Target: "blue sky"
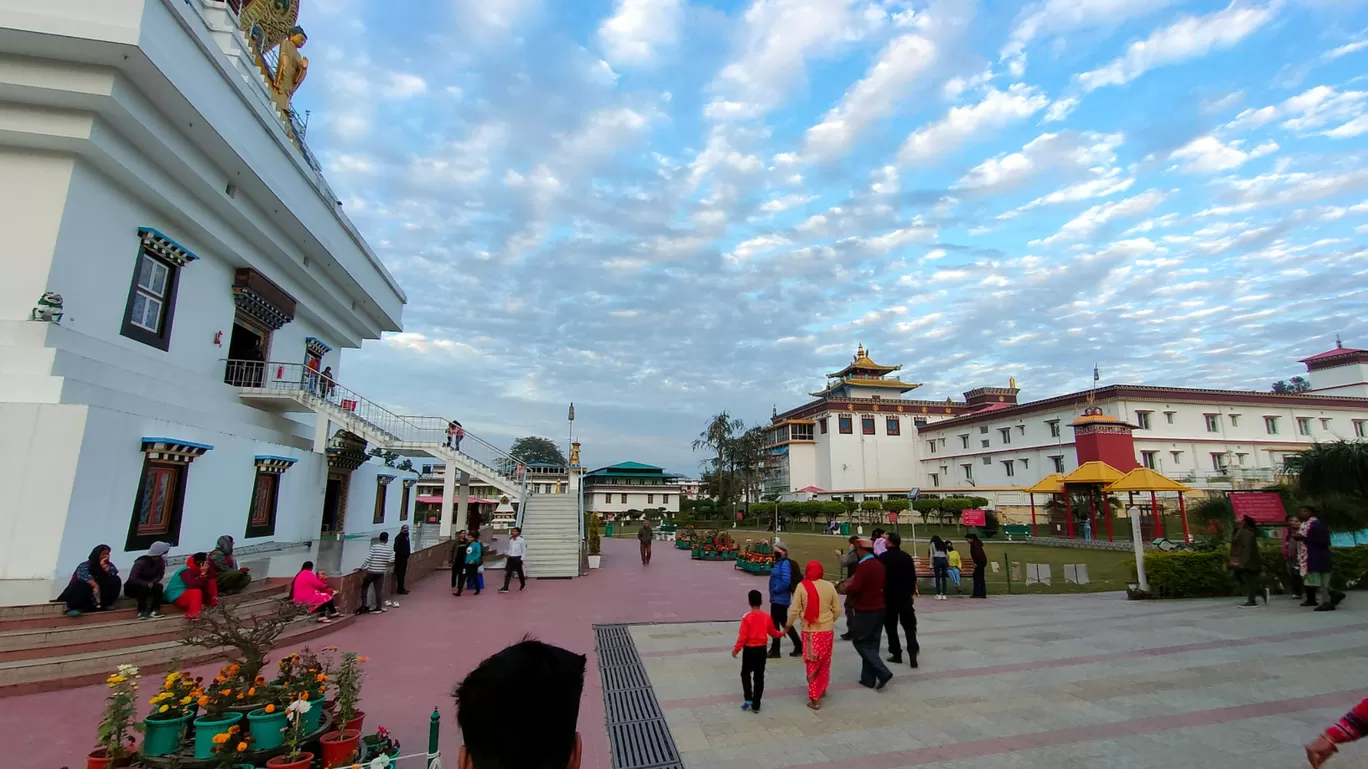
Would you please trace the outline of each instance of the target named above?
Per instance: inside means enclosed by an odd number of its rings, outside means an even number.
[[[1354,0],[1047,0],[1030,4],[960,0],[444,0],[307,0],[302,17],[312,66],[296,104],[311,110],[309,141],[348,212],[409,294],[404,331],[349,354],[343,377],[361,393],[412,412],[450,415],[497,443],[521,434],[565,435],[565,405],[573,399],[588,464],[634,459],[693,473],[700,458],[687,448],[708,415],[724,408],[752,423],[799,404],[863,342],[879,362],[903,364],[920,397],[940,399],[1016,377],[1027,400],[1085,388],[1097,363],[1104,382],[1266,389],[1272,380],[1302,373],[1294,360],[1344,342],[1368,347],[1368,75],[1368,5]]]

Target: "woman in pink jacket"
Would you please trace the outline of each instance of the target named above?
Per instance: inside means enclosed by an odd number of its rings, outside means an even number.
[[[294,603],[304,607],[307,611],[318,615],[320,623],[327,624],[339,614],[334,601],[335,591],[329,588],[322,575],[313,570],[314,563],[306,560],[291,584],[291,598]]]

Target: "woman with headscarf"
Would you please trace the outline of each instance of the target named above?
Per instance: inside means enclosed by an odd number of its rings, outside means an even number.
[[[197,619],[203,606],[215,606],[218,602],[217,582],[208,575],[208,556],[202,551],[187,558],[186,565],[175,572],[168,581],[164,594],[166,599],[184,610],[186,618],[192,620]]]
[[[110,560],[111,549],[108,545],[100,544],[91,551],[88,558],[75,569],[69,583],[57,600],[65,602],[67,607],[66,616],[77,616],[84,611],[97,611],[112,607],[118,598],[122,583],[118,575],[118,569]]]
[[[215,549],[209,555],[208,577],[216,582],[218,593],[226,595],[238,593],[245,589],[251,581],[248,569],[239,567],[233,552],[235,541],[231,535],[223,535],[218,538]]]
[[[158,540],[151,545],[147,554],[137,558],[130,570],[124,589],[127,596],[137,601],[139,619],[150,619],[164,616],[160,610],[164,597],[164,588],[161,581],[165,574],[165,554],[170,550],[170,544]]]
[[[810,709],[819,710],[821,700],[825,695],[830,679],[830,670],[834,640],[834,625],[841,615],[841,601],[834,585],[824,579],[824,572],[820,562],[813,560],[805,568],[803,579],[794,593],[785,630],[790,632],[796,623],[802,628],[802,650],[806,668]]]

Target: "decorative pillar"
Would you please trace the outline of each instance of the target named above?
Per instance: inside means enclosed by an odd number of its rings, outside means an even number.
[[[1178,496],[1179,506],[1183,531],[1184,542],[1190,544],[1192,540],[1189,530],[1189,526],[1186,511],[1183,492],[1179,491]]]
[[[1089,507],[1089,519],[1092,537],[1096,538],[1099,534],[1096,522],[1096,500],[1093,493],[1094,489],[1090,486],[1088,487]]]
[[[1038,536],[1037,526],[1036,511],[1033,493],[1028,495],[1030,500],[1030,504],[1032,528],[1032,536],[1033,538]]]
[[[460,484],[459,495],[457,501],[458,505],[456,519],[458,530],[466,530],[469,526],[469,509],[470,483],[471,477],[469,473],[465,471],[460,471]]]
[[[449,540],[452,536],[454,485],[455,481],[454,468],[449,463],[444,467],[443,476],[442,497],[439,527],[439,538],[444,541]]]
[[[315,420],[314,447],[313,449],[315,453],[326,453],[329,447],[330,429],[330,420],[324,414],[316,414]]]

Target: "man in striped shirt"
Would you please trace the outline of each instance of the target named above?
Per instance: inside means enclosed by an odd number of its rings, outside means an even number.
[[[361,594],[361,606],[356,613],[360,614],[372,611],[386,612],[385,604],[382,600],[385,580],[389,569],[394,559],[394,553],[388,544],[389,536],[387,532],[381,532],[378,543],[373,544],[366,558],[357,571],[366,571]],[[375,609],[368,607],[368,595],[373,585],[375,596]]]

